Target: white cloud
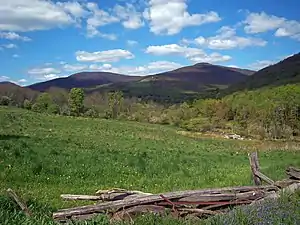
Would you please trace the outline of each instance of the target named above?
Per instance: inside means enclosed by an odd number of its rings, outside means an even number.
[[[26,83],[28,81],[25,79],[21,79],[16,82],[18,83]]]
[[[0,32],[0,38],[11,40],[16,40],[27,41],[31,41],[31,39],[25,36],[21,36],[18,34],[14,32]]]
[[[193,62],[205,62],[212,63],[228,61],[232,58],[231,57],[227,55],[222,55],[218,53],[213,53],[209,54],[205,53],[202,49],[197,48],[193,48],[185,46],[181,46],[176,44],[168,44],[170,45],[155,46],[151,46],[147,47],[146,52],[147,53],[155,55],[163,56],[164,55],[173,55],[182,56],[188,59]]]
[[[99,51],[95,52],[77,51],[76,54],[75,52],[77,61],[86,62],[116,62],[121,60],[122,59],[130,59],[134,58],[134,55],[130,52],[126,50],[120,49],[112,49],[114,50]]]
[[[10,79],[9,77],[5,76],[0,76],[0,82],[7,81]]]
[[[131,46],[137,45],[139,43],[137,41],[133,40],[127,40],[127,44]]]
[[[245,37],[237,36],[236,33],[235,29],[231,28],[227,26],[223,26],[220,30],[217,31],[219,34],[215,36],[206,38],[201,36],[195,39],[195,43],[200,44],[198,45],[206,46],[211,49],[217,49],[221,50],[228,49],[238,48],[242,49],[246,47],[253,46],[264,46],[268,43],[267,42],[259,38]]]
[[[44,80],[49,80],[59,78],[60,76],[56,74],[49,74],[45,75],[41,77],[40,77],[37,79]]]
[[[65,71],[70,72],[81,71],[87,69],[88,66],[87,65],[75,64],[74,65],[68,64],[64,64],[63,69]]]
[[[267,60],[259,60],[261,61],[257,61],[249,65],[249,68],[256,70],[259,70],[266,67],[271,65],[275,63],[275,61]]]
[[[215,63],[228,61],[232,59],[231,56],[225,55],[221,55],[220,53],[216,53],[206,54],[204,52],[204,54],[197,56],[192,57],[190,60],[196,63],[200,62]]]
[[[26,31],[43,30],[50,29],[56,27],[60,27],[76,23],[72,17],[74,16],[70,10],[66,11],[66,9],[59,4],[52,1],[44,0],[16,0],[10,1],[4,0],[0,0],[0,30],[9,31]]]
[[[157,61],[153,62],[150,62],[147,67],[151,72],[151,70],[158,71],[163,71],[172,70],[182,67],[182,65],[178,63],[166,61]]]
[[[33,75],[42,75],[55,74],[59,74],[61,71],[55,68],[49,67],[45,67],[41,68],[34,68],[29,70],[28,73],[28,74]]]
[[[104,34],[99,31],[98,32],[98,27],[107,25],[108,24],[119,22],[119,18],[101,9],[99,9],[98,5],[95,3],[90,2],[88,3],[87,4],[87,8],[91,11],[92,15],[92,16],[87,19],[87,36],[90,37],[100,36],[101,37],[111,39],[113,36],[114,38],[116,37],[111,35],[113,34]]]
[[[250,33],[260,33],[270,31],[275,31],[275,36],[280,37],[290,37],[300,41],[300,22],[295,20],[289,20],[283,17],[278,17],[273,15],[269,15],[264,12],[260,12],[262,13],[250,13],[247,17],[245,21],[242,23],[246,24],[244,28],[245,32]]]
[[[117,17],[124,21],[122,23],[122,24],[125,28],[132,29],[137,29],[143,26],[144,24],[143,20],[142,19],[142,15],[141,13],[136,11],[135,7],[131,4],[127,3],[126,6],[117,5],[114,7],[114,11]]]
[[[122,74],[129,75],[143,76],[147,75],[156,74],[167,71],[175,69],[176,69],[183,66],[182,65],[178,63],[166,61],[154,61],[142,66],[126,66],[114,67],[110,64],[106,64],[100,65],[94,64],[90,65],[89,69],[97,71],[109,72]]]
[[[149,8],[145,9],[143,14],[145,19],[149,20],[150,26],[150,31],[156,34],[162,34],[171,35],[179,33],[183,28],[190,26],[198,26],[207,23],[211,23],[220,21],[221,19],[217,13],[212,11],[204,14],[190,14],[187,10],[187,0],[150,0],[149,4]]]
[[[21,56],[17,54],[15,54],[11,57],[15,58],[19,58]]]
[[[11,44],[5,44],[1,46],[8,49],[18,48],[17,47],[17,45],[15,44],[9,43]]]
[[[27,71],[28,74],[33,78],[37,80],[41,80],[41,81],[53,79],[61,77],[61,70],[51,67],[36,67],[38,68],[33,68]]]
[[[111,40],[116,40],[117,38],[117,36],[115,34],[101,33],[98,31],[97,30],[97,35],[96,36]]]
[[[71,2],[70,1],[66,2],[58,2],[57,5],[64,9],[64,11],[69,13],[75,17],[76,19],[81,18],[87,16],[89,13],[81,4],[75,1]]]

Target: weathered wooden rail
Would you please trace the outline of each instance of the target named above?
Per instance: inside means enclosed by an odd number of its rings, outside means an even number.
[[[193,217],[198,219],[201,218],[227,212],[230,205],[231,206],[250,204],[254,205],[269,198],[278,198],[282,192],[293,192],[300,189],[300,169],[290,167],[286,169],[287,179],[278,181],[274,181],[260,171],[257,152],[249,154],[250,169],[252,173],[254,186],[243,186],[216,188],[170,192],[158,194],[146,193],[139,191],[131,191],[117,188],[108,190],[100,190],[92,195],[83,195],[61,194],[62,200],[85,200],[96,201],[96,204],[63,209],[53,213],[53,219],[63,223],[74,220],[88,220],[100,214],[104,214],[110,217],[112,221],[130,219],[137,215],[148,213],[153,213],[159,215],[169,214],[177,218]],[[25,213],[29,216],[32,214],[24,203],[10,188],[8,192],[14,199]],[[264,181],[267,185],[261,185]]]

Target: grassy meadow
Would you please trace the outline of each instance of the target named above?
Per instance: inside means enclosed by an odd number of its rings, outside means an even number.
[[[219,187],[252,184],[247,152],[254,150],[253,146],[258,146],[260,165],[263,172],[275,180],[285,178],[285,168],[291,165],[300,167],[300,150],[296,147],[287,149],[281,144],[263,145],[248,141],[223,140],[215,138],[191,137],[183,135],[175,127],[111,120],[43,115],[20,109],[2,107],[0,111],[0,224],[52,224],[49,218],[51,212],[61,208],[77,205],[81,202],[64,202],[59,197],[61,193],[78,194],[93,194],[99,189],[107,189],[115,187],[156,193],[189,189],[195,189],[211,187]],[[24,198],[37,216],[31,220],[25,218],[18,209],[6,196],[6,188],[12,188]],[[177,224],[172,219],[162,219],[158,221],[154,218],[140,220],[139,224]],[[97,222],[90,224],[107,224],[106,218],[99,218]]]

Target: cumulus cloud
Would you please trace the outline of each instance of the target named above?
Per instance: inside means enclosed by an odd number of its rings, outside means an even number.
[[[20,79],[16,82],[19,83],[26,83],[28,81],[25,79]]]
[[[0,76],[0,82],[7,81],[10,79],[8,76]]]
[[[245,21],[242,22],[245,24],[244,30],[248,33],[260,33],[270,31],[275,31],[274,35],[278,37],[290,37],[292,38],[300,41],[300,22],[295,20],[289,20],[283,17],[278,17],[273,15],[269,15],[264,12],[260,12],[262,13],[250,13],[247,17]]]
[[[249,65],[249,68],[256,70],[259,70],[271,65],[275,64],[275,61],[267,60],[261,60],[257,61]]]
[[[183,46],[176,44],[168,44],[170,45],[152,46],[147,47],[146,51],[144,52],[151,54],[160,56],[167,55],[173,55],[182,56],[188,59],[193,62],[206,62],[211,63],[222,62],[231,60],[231,57],[227,55],[222,55],[218,53],[213,53],[209,54],[205,53],[202,49]]]
[[[28,74],[33,75],[49,74],[59,74],[61,71],[55,68],[49,67],[45,67],[43,68],[34,68],[29,70],[28,73]]]
[[[119,19],[123,20],[122,24],[125,28],[132,29],[137,29],[143,26],[144,24],[144,23],[142,19],[142,13],[136,11],[136,8],[131,4],[127,3],[125,6],[119,5],[117,5],[114,7],[114,11],[116,15]]]
[[[74,1],[69,1],[67,2],[58,2],[57,5],[64,9],[64,11],[70,14],[76,18],[79,19],[87,16],[90,13],[84,8],[85,7],[78,2]]]
[[[0,0],[0,30],[9,31],[28,31],[43,30],[70,25],[75,23],[74,17],[78,16],[76,11],[70,9],[70,7],[66,6],[68,3],[63,3],[44,0],[32,0],[28,1],[20,0],[9,1],[5,0]]]
[[[147,7],[143,14],[145,19],[149,20],[150,26],[150,31],[155,34],[159,34],[172,35],[179,33],[183,28],[190,26],[198,26],[202,24],[208,23],[212,23],[220,21],[221,19],[217,13],[212,11],[202,14],[190,14],[188,11],[187,0],[150,0],[148,9]]]
[[[64,71],[70,72],[81,71],[87,69],[88,67],[87,65],[77,64],[72,64],[74,65],[70,64],[64,64],[62,68],[63,68]]]
[[[17,45],[15,44],[9,43],[11,44],[5,44],[1,46],[4,48],[10,49],[17,48]]]
[[[145,65],[139,66],[125,66],[115,67],[110,64],[101,64],[103,65],[94,64],[90,65],[89,69],[92,70],[98,71],[109,72],[117,73],[129,75],[143,76],[148,75],[155,74],[175,69],[184,66],[178,63],[166,61],[154,61]]]
[[[206,38],[202,36],[199,37],[194,40],[195,43],[202,46],[205,46],[211,49],[217,49],[221,50],[228,49],[238,48],[242,49],[246,47],[253,46],[264,46],[268,43],[267,42],[259,38],[245,37],[237,36],[236,34],[236,30],[233,28],[227,26],[223,26],[222,28],[217,31],[218,35],[211,37]]]
[[[133,46],[138,44],[138,42],[134,40],[127,40],[127,44],[130,46]]]
[[[120,49],[112,49],[114,50],[99,51],[95,52],[77,51],[76,54],[75,52],[77,61],[84,62],[104,62],[102,63],[109,62],[116,62],[121,60],[122,59],[130,59],[134,58],[134,55],[130,52],[126,50]]]
[[[60,77],[61,70],[51,67],[36,67],[38,68],[33,68],[27,71],[28,74],[33,78],[39,80],[45,80],[54,79]]]
[[[29,41],[31,41],[31,39],[30,38],[25,36],[21,36],[18,34],[14,32],[0,32],[0,38],[4,39],[13,40]]]
[[[101,36],[99,37],[107,38],[113,40],[117,37],[116,36],[112,34],[105,34],[101,33],[98,29],[98,27],[103,26],[114,23],[119,22],[119,18],[99,8],[97,4],[92,2],[88,2],[90,3],[87,3],[87,7],[90,11],[93,14],[87,20],[87,36],[90,37]]]

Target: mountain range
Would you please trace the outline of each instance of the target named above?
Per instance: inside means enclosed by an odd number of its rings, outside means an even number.
[[[254,89],[269,86],[300,82],[300,52],[283,60],[276,64],[267,67],[258,71],[254,71],[245,69],[215,65],[207,63],[200,63],[157,74],[145,76],[132,76],[108,72],[82,72],[70,75],[70,76],[33,84],[26,87],[21,87],[8,82],[4,82],[0,83],[0,95],[8,95],[12,93],[19,96],[23,92],[28,96],[36,96],[38,93],[47,91],[54,88],[69,90],[75,87],[85,88],[86,93],[116,91],[122,91],[126,97],[136,97],[144,99],[165,102],[172,102],[174,103],[201,97],[209,97],[221,92],[223,95],[246,89]]]

